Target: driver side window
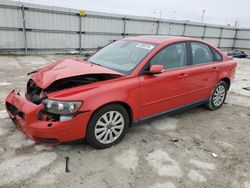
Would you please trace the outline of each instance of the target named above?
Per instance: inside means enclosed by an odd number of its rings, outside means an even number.
[[[186,44],[184,43],[179,43],[175,44],[171,44],[171,45],[166,47],[163,49],[152,58],[150,62],[150,66],[153,65],[163,65],[165,70],[166,68],[167,70],[171,69],[186,66],[187,64],[187,53]]]

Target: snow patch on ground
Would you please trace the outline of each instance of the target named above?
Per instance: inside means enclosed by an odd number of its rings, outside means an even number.
[[[230,94],[230,96],[229,94],[226,101],[229,105],[233,105],[232,104],[246,107],[250,107],[250,97],[248,96],[242,96],[244,95],[239,96]],[[250,93],[248,90],[249,94],[250,96]]]
[[[177,122],[178,120],[176,118],[168,117],[167,118],[163,118],[153,121],[152,124],[153,127],[158,129],[161,130],[173,130],[177,128]]]
[[[148,154],[147,158],[146,158],[151,166],[155,168],[157,172],[160,176],[169,176],[180,177],[182,176],[182,172],[180,168],[178,163],[172,159],[170,157],[167,152],[159,150],[157,150],[153,152],[149,154]]]
[[[214,170],[216,168],[215,164],[211,163],[203,162],[198,160],[192,159],[190,160],[190,164],[194,164],[196,167],[209,170]]]
[[[17,69],[21,69],[21,67],[18,62],[17,62],[15,58],[8,57],[4,56],[0,56],[0,70],[6,69],[9,70]]]
[[[3,119],[8,117],[8,112],[7,114],[6,110],[1,110],[0,113],[0,119]]]
[[[9,131],[8,129],[0,128],[0,136],[6,135]]]
[[[39,144],[34,147],[36,151],[49,151],[53,149],[55,147],[46,145]]]
[[[11,130],[16,128],[15,124],[14,124],[10,121],[6,119],[7,120],[4,120],[0,121],[0,128],[8,129]]]
[[[205,182],[207,179],[206,180],[205,176],[202,175],[199,171],[195,170],[190,170],[189,174],[188,172],[188,176],[192,181],[201,182]]]
[[[172,182],[168,181],[164,183],[157,183],[154,185],[149,188],[176,188],[176,187]]]
[[[36,144],[36,142],[28,138],[27,139],[24,145],[22,146],[29,147],[27,146],[32,146]]]
[[[52,168],[47,171],[43,172],[40,176],[35,179],[35,183],[39,185],[45,185],[54,184],[52,183],[56,182],[57,177],[64,172],[65,169],[64,168],[65,164],[63,163],[58,163],[57,165],[52,167]]]
[[[16,130],[11,136],[7,137],[7,142],[6,140],[7,145],[8,145],[13,148],[16,149],[24,147],[30,146],[35,144],[35,142],[31,140],[23,134],[20,130]]]
[[[45,61],[31,61],[30,64],[37,65],[42,65],[40,64],[44,65],[48,63]]]
[[[31,65],[45,65],[49,63],[49,61],[42,57],[36,56],[22,56],[24,57],[19,56],[18,58],[18,62],[19,61],[23,63],[25,63]]]
[[[4,153],[4,149],[0,146],[0,154],[3,154]]]
[[[4,121],[6,120],[1,120],[0,125],[0,136],[3,136],[8,134],[14,127],[12,124],[7,124],[6,121],[8,120]]]
[[[57,149],[61,151],[67,151],[72,147],[69,145],[59,145],[55,147],[57,148]]]
[[[39,178],[36,179],[36,184],[42,185],[46,185],[53,184],[56,180],[56,175],[54,174],[50,174],[47,173],[40,175]]]
[[[245,182],[244,184],[245,188],[250,188],[250,182]]]
[[[134,171],[138,165],[138,161],[139,159],[137,155],[137,151],[133,148],[123,152],[123,153],[116,157],[115,160],[124,168],[128,170],[130,170]]]
[[[232,146],[233,145],[226,142],[222,142],[224,141],[220,142],[217,142],[218,144],[226,148],[231,148]]]
[[[19,157],[15,157],[11,159],[5,161],[0,164],[0,175],[1,179],[0,182],[0,186],[16,183],[19,181],[27,179],[38,172],[43,168],[47,166],[57,159],[57,157],[56,153],[52,152],[46,152],[48,153],[43,153],[35,155],[24,155]]]
[[[143,124],[142,128],[146,130],[150,130],[152,128],[151,124],[146,123],[144,124]]]
[[[6,82],[0,82],[0,87],[8,86],[12,85],[12,83]]]

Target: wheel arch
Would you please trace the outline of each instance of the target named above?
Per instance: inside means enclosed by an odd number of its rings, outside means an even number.
[[[92,114],[90,120],[94,114],[99,110],[105,106],[111,105],[113,104],[117,104],[122,106],[127,110],[129,117],[129,126],[131,126],[133,121],[133,111],[131,107],[128,103],[121,101],[114,101],[112,102],[106,103],[100,106],[96,109],[94,110]]]
[[[224,81],[227,85],[228,88],[226,89],[229,90],[231,83],[230,79],[226,77],[223,78],[219,81]]]

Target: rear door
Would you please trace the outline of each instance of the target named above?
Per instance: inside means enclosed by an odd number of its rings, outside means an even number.
[[[140,116],[145,117],[149,116],[173,109],[186,104],[187,100],[187,95],[189,92],[189,88],[187,80],[188,75],[186,74],[188,66],[187,49],[186,43],[176,43],[168,46],[164,48],[154,56],[148,63],[146,69],[149,69],[150,66],[155,64],[158,65],[163,65],[165,69],[163,73],[152,75],[144,74],[139,77],[140,83]]]
[[[190,42],[189,45],[189,51],[191,62],[192,62],[188,72],[189,75],[188,80],[190,91],[188,102],[191,103],[195,101],[198,101],[209,97],[213,88],[217,75],[217,73],[219,70],[218,62],[215,60],[213,52],[209,46],[203,43],[199,42]]]

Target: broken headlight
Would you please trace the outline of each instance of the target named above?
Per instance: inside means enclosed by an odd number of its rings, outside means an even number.
[[[65,115],[73,114],[78,111],[82,104],[82,102],[80,101],[60,101],[47,99],[43,101],[44,107],[44,111],[46,111],[50,113],[56,114]]]

